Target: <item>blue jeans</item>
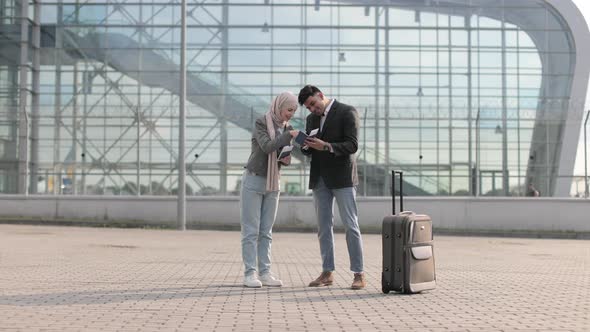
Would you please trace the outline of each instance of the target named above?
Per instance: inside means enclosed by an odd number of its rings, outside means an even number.
[[[266,177],[251,174],[246,170],[242,177],[240,202],[241,220],[241,232],[242,254],[246,276],[253,274],[257,271],[262,275],[270,272],[271,262],[272,227],[275,220],[278,206],[279,196],[279,191],[266,192]]]
[[[354,187],[341,188],[337,189],[330,189],[326,187],[324,181],[320,177],[313,191],[313,195],[318,223],[318,235],[322,260],[322,267],[324,272],[335,270],[334,255],[334,238],[333,227],[334,223],[333,210],[334,197],[336,200],[345,230],[347,244],[350,262],[350,270],[356,273],[363,272],[363,249],[362,240],[358,222],[356,199],[356,191]]]

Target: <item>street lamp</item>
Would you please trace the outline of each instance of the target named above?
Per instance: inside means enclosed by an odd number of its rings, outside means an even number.
[[[480,108],[478,108],[477,111],[475,123],[476,123],[476,155],[475,170],[473,173],[473,190],[475,196],[479,196],[480,188],[479,176],[480,172],[480,130]]]
[[[366,125],[367,113],[367,107],[365,107],[365,109],[363,117],[363,161],[364,167],[363,186],[364,196],[368,196],[367,179],[367,163],[366,152],[367,148],[366,141],[366,135],[367,129]]]
[[[187,85],[186,82],[186,68],[187,22],[187,0],[181,0],[181,31],[180,74],[179,118],[179,125],[178,134],[179,139],[177,168],[178,166],[178,182],[177,205],[177,229],[182,231],[186,230],[186,166],[185,161],[186,139],[186,104]]]
[[[587,125],[590,114],[590,109],[587,113],[586,118],[584,122],[584,156],[585,174],[584,178],[585,188],[585,196],[587,199],[590,195],[589,192],[588,175],[588,171],[587,144]]]

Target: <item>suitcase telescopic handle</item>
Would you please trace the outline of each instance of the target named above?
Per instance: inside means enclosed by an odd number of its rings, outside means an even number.
[[[392,211],[394,215],[396,214],[395,197],[395,175],[399,173],[400,181],[400,186],[399,184],[400,189],[399,194],[400,192],[400,214],[403,210],[403,189],[402,191],[403,185],[403,172],[400,170],[392,170],[392,184],[391,188],[392,200]]]

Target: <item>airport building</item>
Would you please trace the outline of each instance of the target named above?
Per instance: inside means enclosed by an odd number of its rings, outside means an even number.
[[[179,0],[0,0],[0,194],[86,195],[175,195],[178,187],[179,126],[186,125],[186,195],[236,195],[250,150],[253,121],[267,112],[273,97],[286,90],[296,93],[306,84],[316,84],[327,96],[357,107],[360,124],[358,153],[359,196],[389,196],[389,170],[404,170],[404,187],[411,196],[525,196],[530,183],[544,196],[569,197],[590,69],[590,35],[583,17],[571,0],[219,0],[187,1],[186,83],[187,87],[186,120],[179,118],[181,63],[181,6]],[[309,161],[297,153],[291,166],[283,168],[281,188],[285,195],[308,195]],[[301,106],[291,123],[298,129],[303,129],[308,110]]]

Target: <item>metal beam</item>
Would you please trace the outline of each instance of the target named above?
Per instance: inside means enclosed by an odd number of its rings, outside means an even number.
[[[18,155],[18,193],[26,195],[28,194],[27,182],[28,178],[28,138],[29,124],[27,110],[28,88],[27,90],[28,80],[28,54],[29,42],[28,38],[29,34],[28,7],[28,0],[21,0],[21,7],[20,20],[21,29],[19,71],[19,113],[18,122],[19,120],[18,147],[19,152]]]
[[[40,85],[40,22],[41,0],[36,0],[34,3],[34,18],[32,23],[33,27],[32,34],[32,50],[33,54],[32,79],[31,120],[31,144],[30,181],[30,193],[35,194],[38,192],[38,174],[39,152],[39,125]]]
[[[222,67],[221,84],[220,117],[220,132],[221,130],[220,143],[220,194],[225,195],[227,194],[227,162],[228,152],[227,145],[228,141],[227,128],[227,120],[226,115],[228,103],[227,104],[228,86],[228,75],[229,59],[228,55],[229,33],[228,29],[229,17],[229,7],[228,0],[223,0],[222,13],[222,19],[223,25],[221,29],[223,30],[222,35],[223,44],[221,65]]]
[[[472,115],[472,59],[472,37],[471,14],[465,15],[465,26],[467,30],[467,80],[468,90],[467,94],[468,120],[468,144],[469,184],[469,189],[470,195],[475,196],[475,191],[474,184],[476,180],[475,178],[473,162],[473,146],[472,141],[473,131],[472,124],[473,120]]]
[[[506,39],[505,22],[503,18],[502,21],[501,41],[502,67],[501,74],[502,72],[502,184],[504,196],[509,196],[510,191],[509,184],[508,155],[508,137],[507,114],[507,76],[506,69],[507,71],[506,46]]]
[[[390,63],[389,40],[390,33],[389,20],[389,6],[384,6],[383,13],[385,21],[385,34],[384,38],[385,46],[385,73],[386,71],[385,80],[385,91],[384,95],[385,101],[384,109],[385,125],[385,149],[384,158],[386,162],[386,169],[389,170],[390,164],[390,95],[389,91],[390,87]],[[388,189],[390,186],[390,181],[384,181],[383,195],[387,195]]]

